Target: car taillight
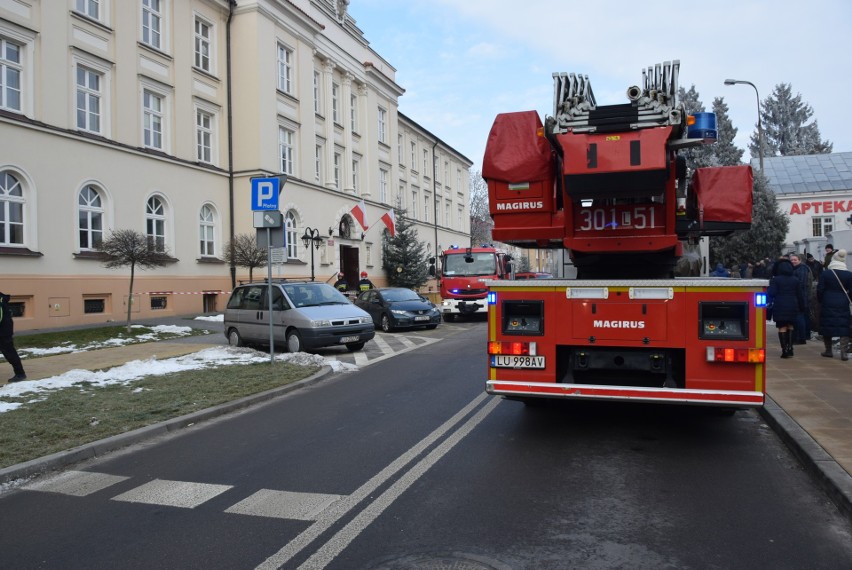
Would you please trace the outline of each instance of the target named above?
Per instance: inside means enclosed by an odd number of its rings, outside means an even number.
[[[761,363],[765,362],[765,349],[751,348],[735,348],[713,347],[706,347],[706,361],[711,362],[742,363]]]
[[[535,356],[537,353],[537,342],[519,342],[497,341],[492,341],[488,343],[488,355],[505,355],[528,356]]]

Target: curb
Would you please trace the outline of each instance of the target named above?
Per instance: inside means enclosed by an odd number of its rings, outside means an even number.
[[[288,385],[278,387],[209,408],[96,441],[29,461],[0,469],[0,485],[65,467],[89,459],[105,455],[113,451],[169,433],[189,427],[200,422],[226,415],[232,412],[251,407],[304,387],[317,383],[334,373],[330,366],[323,366],[321,370],[313,375]]]
[[[841,466],[794,420],[771,398],[767,394],[764,407],[759,409],[760,414],[780,437],[800,462],[846,518],[852,523],[852,476]]]

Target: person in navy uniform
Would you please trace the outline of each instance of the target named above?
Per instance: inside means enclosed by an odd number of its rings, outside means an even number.
[[[13,318],[8,304],[10,299],[9,295],[0,292],[0,350],[3,356],[6,360],[13,368],[14,376],[8,380],[9,383],[23,381],[27,379],[21,360],[14,345],[13,334]]]

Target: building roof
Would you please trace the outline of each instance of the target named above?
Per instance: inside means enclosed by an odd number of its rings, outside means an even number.
[[[764,157],[765,173],[768,179],[770,188],[776,195],[844,191],[852,191],[852,151],[839,153],[770,157]],[[759,159],[752,159],[751,164],[755,170],[759,169]]]

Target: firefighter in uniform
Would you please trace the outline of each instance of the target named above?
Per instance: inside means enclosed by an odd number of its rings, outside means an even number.
[[[335,288],[342,293],[345,293],[348,289],[348,283],[343,272],[339,272],[338,276],[338,280],[334,284]]]
[[[374,284],[368,279],[368,275],[366,271],[362,271],[360,275],[361,278],[359,282],[359,290],[363,292],[364,291],[375,288]]]

